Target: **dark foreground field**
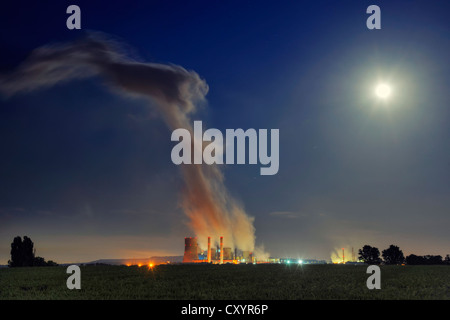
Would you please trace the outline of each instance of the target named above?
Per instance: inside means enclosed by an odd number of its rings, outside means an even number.
[[[366,286],[366,281],[369,275],[365,273],[368,266],[331,265],[160,265],[150,269],[146,267],[107,266],[81,266],[81,290],[69,290],[66,286],[67,275],[65,267],[45,267],[0,269],[0,299],[166,299],[214,299],[221,300],[236,299],[240,300],[259,299],[265,300],[270,299],[282,300],[299,299],[450,299],[450,266],[381,266],[381,290],[369,290]]]

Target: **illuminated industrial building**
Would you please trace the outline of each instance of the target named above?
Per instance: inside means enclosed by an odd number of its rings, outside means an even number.
[[[224,247],[223,237],[220,237],[220,246],[217,248],[212,247],[211,242],[211,237],[208,237],[208,247],[206,253],[199,248],[198,243],[196,237],[186,237],[185,240],[185,249],[183,259],[183,263],[209,263],[218,264],[231,263],[235,264],[240,263],[253,263],[255,260],[252,253],[248,251],[242,252],[242,255],[238,256],[239,251],[236,248],[234,251],[229,247]]]
[[[195,237],[187,237],[185,240],[185,248],[183,260],[183,263],[200,263],[223,264],[237,264],[274,263],[302,265],[309,264],[327,264],[326,260],[321,260],[297,258],[277,258],[271,257],[263,261],[258,261],[257,259],[251,251],[242,251],[236,248],[234,250],[230,247],[225,246],[224,238],[220,237],[219,246],[214,247],[215,243],[208,237],[207,251],[201,249],[198,245],[197,238]]]

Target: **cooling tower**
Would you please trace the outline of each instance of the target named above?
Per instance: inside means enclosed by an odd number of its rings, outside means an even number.
[[[223,264],[223,257],[224,259],[223,250],[223,237],[220,237],[220,264]]]
[[[209,264],[211,261],[211,239],[212,238],[208,237],[208,242],[207,261]]]
[[[194,261],[198,259],[198,249],[197,238],[187,237],[189,238],[185,238],[185,250],[183,259],[183,263],[196,262]]]

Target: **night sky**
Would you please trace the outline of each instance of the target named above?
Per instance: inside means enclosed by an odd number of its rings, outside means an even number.
[[[47,45],[75,41],[93,32],[100,32],[124,44],[128,56],[137,61],[181,66],[198,74],[210,86],[205,101],[190,118],[203,121],[205,127],[221,129],[280,129],[280,170],[275,176],[261,176],[260,165],[221,165],[227,190],[254,220],[256,243],[275,257],[297,257],[307,259],[335,259],[343,247],[357,250],[366,244],[385,249],[391,244],[398,245],[405,255],[450,254],[450,101],[449,97],[450,3],[446,0],[422,1],[333,1],[108,1],[17,1],[2,5],[0,16],[0,80],[15,70],[37,48]],[[9,96],[2,93],[0,103],[0,264],[6,264],[10,256],[10,244],[15,236],[29,236],[35,244],[37,255],[61,263],[90,261],[105,258],[144,258],[156,255],[183,255],[185,236],[194,236],[179,201],[183,183],[179,169],[171,160],[171,133],[157,109],[140,100],[114,93],[100,76],[60,82],[52,86]],[[371,3],[381,7],[381,30],[368,30],[366,9]],[[68,30],[66,9],[72,3],[81,7],[81,30]],[[389,83],[393,94],[383,101],[374,94],[379,82]]]

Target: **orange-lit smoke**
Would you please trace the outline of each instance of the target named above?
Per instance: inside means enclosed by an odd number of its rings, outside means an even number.
[[[181,164],[180,167],[182,176],[185,183],[182,192],[182,200],[181,204],[185,213],[189,219],[189,225],[197,237],[200,247],[207,248],[207,237],[211,236],[213,243],[218,240],[220,236],[224,237],[226,246],[234,248],[236,246],[242,250],[254,251],[255,243],[255,230],[253,224],[253,218],[247,215],[243,208],[230,196],[224,184],[222,170],[216,165]],[[184,128],[191,132],[191,137],[194,137],[191,119],[189,115],[195,111],[195,101],[203,100],[208,88],[205,82],[199,78],[197,74],[180,68],[186,82],[178,87],[179,96],[175,100],[157,99],[160,111],[170,129]],[[195,143],[193,138],[191,142],[193,149]],[[197,145],[202,145],[202,141],[197,141]]]

